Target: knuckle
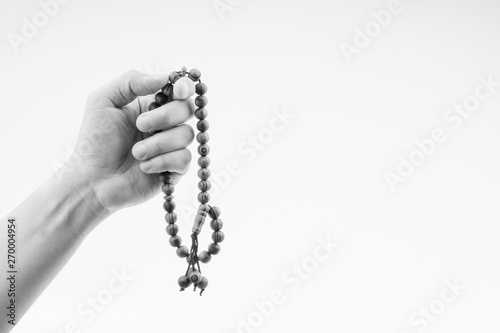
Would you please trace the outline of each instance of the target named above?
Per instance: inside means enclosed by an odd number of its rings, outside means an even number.
[[[169,127],[173,125],[171,123],[173,119],[172,120],[172,115],[166,110],[164,110],[163,115],[163,120],[166,126]]]
[[[87,104],[92,105],[96,104],[96,103],[100,98],[101,94],[99,90],[95,90],[89,94],[87,100]]]
[[[190,144],[194,139],[195,135],[194,129],[190,126],[186,124],[185,124],[181,126],[181,127],[184,139],[184,142],[185,140],[186,144]]]
[[[132,85],[140,75],[140,74],[138,71],[134,70],[128,70],[122,74],[122,81],[124,82],[124,86],[130,88]]]
[[[158,160],[159,159],[154,158],[152,159],[151,160],[150,169],[150,173],[157,173],[160,168],[160,164]]]
[[[152,141],[153,148],[153,152],[156,154],[161,154],[163,151],[164,143],[163,145],[163,140],[159,140],[159,137],[161,136],[153,136],[153,139],[156,139]]]
[[[130,69],[130,70],[125,71],[122,76],[122,77],[127,78],[131,78],[138,75],[139,73],[138,71]]]
[[[192,155],[189,149],[186,148],[182,150],[181,158],[182,164],[182,165],[186,166],[189,165],[192,159]]]

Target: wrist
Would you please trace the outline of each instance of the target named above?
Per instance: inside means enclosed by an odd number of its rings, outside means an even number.
[[[111,212],[102,205],[99,199],[92,183],[75,168],[65,165],[53,175],[63,195],[67,195],[72,215],[68,222],[71,228],[76,235],[85,236],[92,230],[102,221],[111,215]]]

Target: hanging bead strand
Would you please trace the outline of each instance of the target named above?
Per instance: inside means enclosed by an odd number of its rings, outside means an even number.
[[[175,188],[172,182],[172,175],[167,171],[160,174],[159,179],[162,184],[162,190],[165,195],[163,206],[166,212],[165,219],[167,223],[166,232],[170,237],[169,241],[170,245],[177,248],[177,255],[182,258],[186,258],[188,265],[186,272],[177,280],[182,292],[193,283],[195,291],[199,287],[201,296],[208,285],[208,279],[201,274],[200,262],[205,264],[209,262],[213,256],[220,252],[220,244],[224,239],[224,234],[221,230],[224,223],[219,218],[221,209],[209,205],[211,184],[209,180],[211,173],[209,169],[210,161],[208,156],[210,149],[208,144],[209,138],[208,132],[209,124],[207,120],[208,112],[206,108],[208,100],[205,95],[208,89],[206,84],[201,82],[201,72],[196,69],[192,69],[188,72],[184,66],[180,71],[175,71],[169,74],[169,82],[155,96],[155,101],[149,105],[148,109],[153,110],[174,100],[174,95],[178,98],[184,98],[192,94],[192,88],[198,96],[194,99],[197,108],[194,113],[198,121],[196,126],[198,130],[196,138],[199,145],[197,150],[199,155],[198,162],[198,176],[200,180],[198,184],[199,191],[198,200],[200,204],[193,225],[191,237],[191,249],[182,244],[182,238],[178,235],[177,216],[174,211],[176,206],[173,200]],[[212,219],[210,226],[213,231],[212,236],[212,243],[208,246],[208,250],[198,253],[198,236],[208,215]],[[190,91],[176,92],[175,84],[180,80],[189,87]],[[176,94],[186,94],[186,96],[180,96]]]

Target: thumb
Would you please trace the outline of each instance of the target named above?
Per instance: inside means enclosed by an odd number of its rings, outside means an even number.
[[[94,96],[99,100],[105,103],[109,103],[109,106],[121,107],[127,105],[139,96],[143,96],[155,93],[157,91],[167,84],[169,76],[168,74],[160,74],[150,75],[139,72],[131,69],[96,91]]]

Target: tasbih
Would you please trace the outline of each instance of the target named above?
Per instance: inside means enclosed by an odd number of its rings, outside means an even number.
[[[219,208],[208,205],[210,198],[209,192],[211,185],[209,178],[211,173],[208,168],[210,161],[208,156],[210,149],[207,143],[209,139],[208,130],[209,124],[206,119],[208,114],[206,107],[208,100],[206,96],[208,86],[200,81],[201,73],[198,69],[192,69],[188,72],[184,66],[180,71],[174,71],[169,74],[169,82],[155,96],[155,101],[149,105],[148,109],[152,110],[170,102],[174,100],[174,96],[179,99],[184,99],[196,92],[195,104],[197,108],[194,114],[198,120],[197,125],[198,132],[196,138],[199,145],[197,150],[200,156],[198,160],[199,169],[197,174],[200,179],[198,186],[199,190],[198,199],[200,204],[194,220],[191,237],[191,249],[182,244],[182,240],[178,233],[177,216],[174,210],[176,206],[173,200],[174,187],[171,173],[167,171],[160,174],[159,179],[162,184],[162,191],[165,195],[163,206],[166,212],[165,219],[167,223],[166,232],[170,237],[169,241],[170,245],[177,248],[176,252],[179,257],[186,258],[188,265],[186,272],[177,280],[181,292],[193,284],[195,289],[200,288],[200,296],[208,285],[208,279],[201,275],[200,263],[209,263],[213,255],[220,253],[220,244],[224,239],[224,234],[221,230],[224,223],[219,218],[221,213]],[[213,231],[212,236],[212,243],[208,246],[208,250],[198,253],[198,237],[208,214],[212,220],[210,226]],[[179,83],[183,84],[188,89],[179,89]]]

